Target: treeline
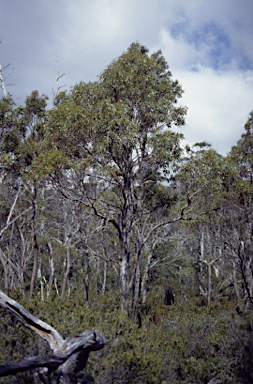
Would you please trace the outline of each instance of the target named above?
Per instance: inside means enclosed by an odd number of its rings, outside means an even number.
[[[148,49],[135,42],[127,51],[109,65],[99,76],[97,81],[77,84],[70,92],[58,92],[50,109],[47,104],[47,97],[35,91],[26,99],[24,106],[17,107],[10,95],[1,98],[0,106],[0,285],[6,292],[19,291],[24,298],[39,296],[43,300],[58,296],[62,298],[82,292],[84,302],[88,305],[100,294],[116,292],[120,295],[120,308],[127,312],[146,303],[148,295],[156,294],[162,302],[165,288],[172,287],[176,300],[188,300],[193,297],[209,306],[213,300],[235,300],[239,312],[253,304],[252,245],[253,211],[252,207],[253,145],[253,113],[250,113],[243,135],[227,156],[221,156],[207,143],[197,143],[191,148],[182,146],[183,135],[176,130],[185,123],[186,108],[179,107],[177,103],[183,92],[178,82],[173,80],[167,64],[160,51],[149,56]]]

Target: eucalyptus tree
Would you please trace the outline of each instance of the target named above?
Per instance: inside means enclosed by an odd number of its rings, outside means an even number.
[[[243,184],[244,182],[249,189],[253,184],[253,111],[251,111],[249,115],[248,119],[244,127],[245,132],[242,134],[241,139],[237,142],[236,146],[232,147],[232,149],[230,153],[230,157],[235,161],[240,172],[241,179]]]
[[[32,232],[33,242],[33,257],[34,265],[31,280],[30,289],[32,294],[34,288],[38,265],[38,232],[37,228],[38,196],[41,191],[41,186],[39,173],[37,169],[32,166],[41,149],[41,144],[46,116],[46,103],[47,97],[43,95],[40,97],[37,91],[33,91],[31,95],[26,98],[24,107],[16,107],[11,97],[5,97],[1,100],[0,109],[1,128],[0,129],[0,161],[2,182],[12,184],[12,190],[10,195],[12,203],[7,220],[7,227],[30,209],[31,214],[29,218],[30,222],[30,232]],[[24,243],[23,235],[20,231],[20,242]],[[18,200],[22,194],[22,204],[18,204]],[[15,207],[15,216],[13,219],[10,213],[14,213],[14,205]],[[19,212],[16,211],[19,206]]]
[[[27,207],[18,207],[18,203],[23,192],[23,188],[17,164],[18,149],[22,139],[22,131],[20,130],[19,121],[20,115],[13,100],[10,95],[3,97],[0,101],[0,193],[1,196],[0,201],[0,256],[1,262],[4,272],[4,285],[7,290],[11,287],[10,280],[10,276],[14,276],[14,266],[12,262],[10,252],[6,249],[6,245],[13,243],[13,228],[18,219],[27,212]]]
[[[211,301],[213,287],[212,280],[216,282],[216,293],[226,285],[230,285],[232,281],[232,269],[225,257],[225,245],[223,237],[224,229],[226,225],[227,213],[231,206],[231,200],[233,197],[233,185],[238,176],[238,174],[231,159],[220,155],[205,142],[201,143],[196,143],[192,149],[188,147],[186,156],[177,177],[179,187],[184,195],[191,200],[191,221],[185,224],[185,237],[189,239],[185,245],[186,251],[190,257],[196,273],[196,289],[197,293],[205,296],[209,305]]]
[[[231,208],[228,217],[226,231],[224,234],[224,241],[226,241],[226,249],[228,256],[232,261],[234,268],[234,274],[240,276],[242,283],[240,298],[247,302],[253,303],[253,264],[252,260],[253,242],[253,234],[252,230],[253,226],[253,142],[253,110],[249,115],[248,120],[244,127],[245,131],[241,138],[231,150],[228,157],[233,161],[239,176],[235,181],[233,185],[233,198],[231,201]],[[237,292],[238,298],[240,292]]]
[[[159,51],[149,55],[148,49],[138,43],[133,43],[128,50],[110,64],[99,76],[97,81],[77,84],[69,94],[61,93],[56,97],[54,109],[50,112],[47,124],[47,143],[51,145],[51,149],[47,151],[47,155],[40,158],[40,164],[44,163],[46,169],[50,172],[55,183],[64,195],[70,199],[79,201],[83,204],[105,223],[110,223],[116,231],[120,246],[120,286],[122,302],[122,309],[126,309],[131,287],[131,282],[129,268],[137,257],[133,248],[135,224],[154,211],[154,207],[144,204],[149,186],[169,182],[170,173],[181,155],[180,141],[183,136],[171,130],[172,126],[183,126],[186,109],[176,105],[183,93],[178,81],[173,81],[165,59]],[[160,226],[156,222],[153,231]],[[143,248],[143,240],[139,247]]]
[[[22,141],[19,147],[19,156],[18,158],[22,174],[22,178],[26,184],[26,187],[30,194],[31,214],[31,229],[33,241],[33,267],[30,286],[30,296],[33,293],[38,269],[39,252],[38,233],[38,222],[37,218],[38,214],[38,200],[41,189],[40,179],[38,170],[33,165],[41,150],[41,143],[44,136],[44,130],[47,113],[46,110],[48,96],[42,95],[40,97],[38,91],[33,91],[26,99],[24,108],[20,108],[20,119],[19,123],[22,130],[24,132]]]

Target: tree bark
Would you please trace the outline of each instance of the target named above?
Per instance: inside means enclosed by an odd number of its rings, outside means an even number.
[[[125,255],[124,254],[120,267],[120,283],[121,303],[121,310],[127,312],[128,310],[128,296],[129,296],[128,292],[128,288],[129,284],[128,285],[129,275],[129,258]]]
[[[142,280],[141,289],[142,299],[142,303],[144,304],[146,303],[147,293],[147,284],[149,276],[150,269],[151,265],[151,261],[153,252],[150,252],[148,255],[148,257],[144,272]]]
[[[36,203],[37,197],[37,183],[35,180],[33,186],[32,208],[32,215],[31,222],[33,238],[33,267],[30,286],[30,298],[31,298],[35,288],[35,283],[37,274],[38,266],[38,257],[39,249],[37,235],[36,221],[37,209]]]
[[[104,261],[104,269],[103,278],[102,293],[104,296],[106,289],[107,273],[107,263],[108,262]]]
[[[23,295],[23,297],[25,296],[24,287],[24,272],[25,260],[25,256],[26,244],[24,236],[22,229],[22,226],[17,225],[17,227],[20,237],[22,246],[21,259],[21,263],[19,267],[19,276],[20,286],[20,290]]]
[[[66,256],[66,268],[65,272],[64,277],[61,294],[61,298],[64,298],[66,291],[67,286],[68,278],[70,272],[71,264],[71,237],[72,237],[69,233],[67,236],[67,242],[66,247],[67,245]]]
[[[9,274],[7,262],[5,258],[4,254],[0,248],[0,260],[1,260],[4,271],[4,288],[7,292],[9,289]]]
[[[7,94],[4,81],[5,79],[3,77],[3,70],[0,64],[0,83],[2,90],[3,88],[4,97],[8,96],[7,95]]]

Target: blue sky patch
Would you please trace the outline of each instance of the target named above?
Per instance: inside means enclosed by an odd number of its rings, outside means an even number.
[[[205,53],[201,59],[199,59],[199,64],[206,65],[211,67],[215,69],[218,69],[230,63],[234,55],[230,38],[229,36],[223,28],[214,23],[209,23],[204,25],[198,29],[192,30],[188,22],[185,21],[180,23],[175,24],[171,29],[171,35],[176,39],[181,35],[190,45],[194,45],[198,52],[199,51],[203,50]]]

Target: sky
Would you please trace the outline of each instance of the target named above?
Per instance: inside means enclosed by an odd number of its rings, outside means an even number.
[[[70,88],[81,81],[94,81],[110,62],[125,52],[132,42],[138,42],[148,48],[151,53],[161,49],[169,65],[173,80],[177,79],[185,92],[179,104],[188,107],[185,126],[179,130],[185,137],[184,143],[192,145],[197,142],[208,141],[221,155],[226,155],[240,138],[249,114],[253,107],[253,0],[80,0],[0,0],[0,66],[10,65],[4,72],[5,77],[11,71],[5,82],[6,88],[18,105],[23,104],[25,99],[34,89],[49,96],[51,104],[57,85],[57,77],[63,74],[58,83],[62,90]],[[4,94],[0,87],[0,98]]]

